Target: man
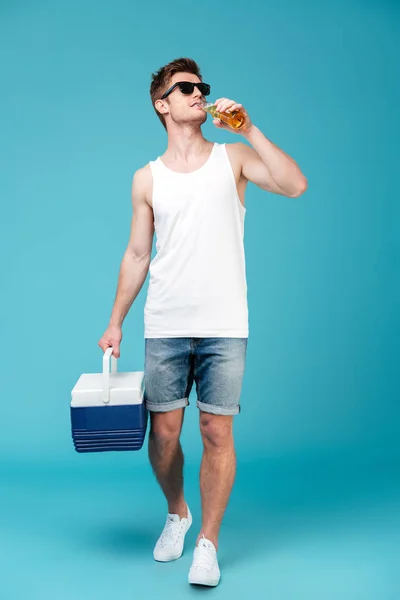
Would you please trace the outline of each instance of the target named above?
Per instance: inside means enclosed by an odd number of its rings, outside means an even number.
[[[192,523],[192,516],[184,498],[183,479],[183,454],[179,439],[190,392],[195,381],[200,415],[200,426],[204,449],[200,474],[202,522],[189,575],[189,583],[216,586],[221,578],[217,557],[219,530],[235,478],[236,460],[232,430],[233,416],[238,413],[248,335],[247,291],[243,242],[245,189],[249,180],[265,191],[296,198],[306,190],[307,182],[294,160],[268,140],[253,123],[242,105],[226,98],[217,99],[216,107],[219,112],[240,110],[245,115],[245,125],[237,132],[250,143],[214,144],[203,137],[201,126],[208,116],[200,104],[211,91],[203,81],[198,65],[191,59],[181,58],[166,65],[153,75],[150,91],[153,106],[168,134],[168,147],[164,154],[137,171],[133,176],[132,191],[133,214],[130,239],[121,264],[116,297],[108,327],[98,344],[104,352],[111,345],[115,357],[119,358],[123,321],[144,283],[150,268],[150,280],[145,310],[145,401],[150,413],[149,456],[152,467],[168,503],[167,521],[153,552],[155,561],[170,561],[182,556],[185,535]],[[157,255],[150,264],[154,231],[157,237]],[[217,118],[214,126],[236,132]]]

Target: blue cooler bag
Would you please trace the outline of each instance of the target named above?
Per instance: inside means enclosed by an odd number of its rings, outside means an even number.
[[[70,408],[72,436],[76,452],[91,452],[137,450],[142,447],[146,433],[148,416],[144,401],[144,372],[117,372],[117,360],[111,356],[113,348],[108,348],[103,357],[103,373],[93,374],[82,374],[71,392],[72,397]],[[110,372],[110,356],[111,358],[111,375]]]

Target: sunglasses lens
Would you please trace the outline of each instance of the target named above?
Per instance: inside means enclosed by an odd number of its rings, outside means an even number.
[[[195,84],[191,82],[181,82],[178,84],[181,92],[188,95],[193,93],[195,85],[196,85],[202,95],[206,96],[210,94],[210,85],[205,83],[200,82],[202,83]]]
[[[203,94],[201,95],[208,96],[210,93],[210,86],[209,84],[201,83],[199,84],[198,85],[199,91]]]
[[[184,94],[189,94],[193,93],[194,88],[194,84],[190,82],[183,82],[179,84],[180,91]]]

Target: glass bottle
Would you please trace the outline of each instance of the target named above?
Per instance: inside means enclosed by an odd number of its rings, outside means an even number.
[[[236,110],[231,112],[223,112],[221,113],[216,110],[216,104],[209,102],[205,102],[202,104],[202,108],[213,117],[219,119],[234,129],[240,129],[245,123],[245,116],[240,110]]]

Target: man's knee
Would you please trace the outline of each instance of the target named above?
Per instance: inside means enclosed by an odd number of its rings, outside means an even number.
[[[200,427],[203,443],[218,448],[224,448],[231,445],[233,442],[233,416],[221,415],[216,415],[200,411]]]
[[[184,409],[178,409],[168,412],[150,412],[150,429],[149,436],[158,444],[165,444],[176,443],[179,439],[182,427],[183,419],[183,413]]]

